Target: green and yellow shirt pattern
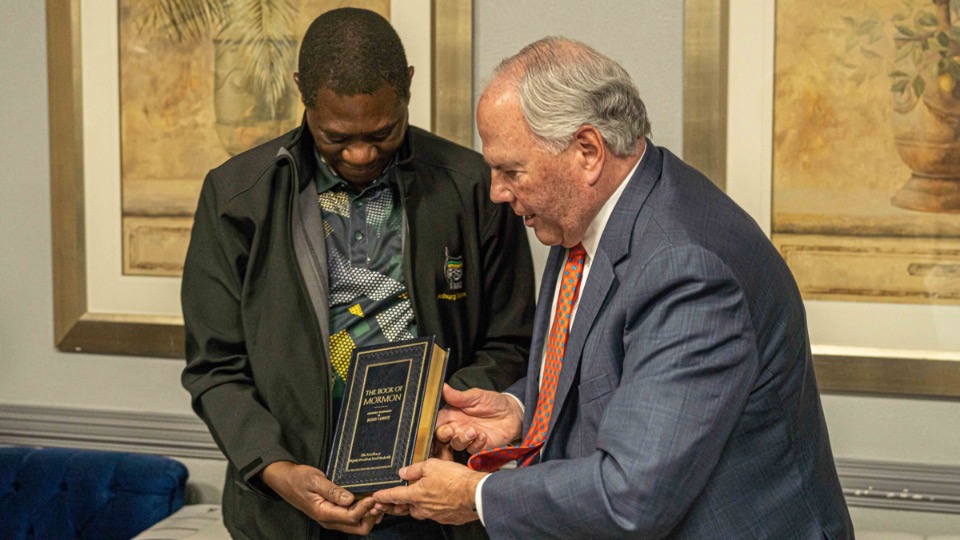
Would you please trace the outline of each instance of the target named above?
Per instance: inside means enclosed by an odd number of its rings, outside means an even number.
[[[383,174],[369,186],[360,191],[334,174],[318,156],[319,166],[316,181],[319,203],[322,215],[328,265],[331,353],[334,375],[334,400],[340,402],[352,352],[356,347],[410,339],[417,336],[416,322],[405,284],[402,257],[402,209],[393,165],[387,167]]]

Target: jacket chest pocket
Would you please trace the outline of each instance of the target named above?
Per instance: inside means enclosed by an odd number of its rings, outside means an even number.
[[[578,388],[579,392],[579,398],[581,407],[588,405],[608,395],[614,390],[615,386],[611,374],[607,373],[602,373],[586,381],[581,382]]]
[[[608,403],[616,387],[613,375],[609,373],[603,373],[581,382],[578,387],[578,414],[576,431],[578,435],[580,450],[580,455],[588,455],[596,450],[596,436]]]

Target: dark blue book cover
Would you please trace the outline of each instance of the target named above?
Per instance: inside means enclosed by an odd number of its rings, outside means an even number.
[[[429,457],[448,354],[436,344],[433,336],[416,339],[358,348],[353,353],[328,465],[327,476],[336,484],[356,494],[368,494],[381,489],[407,484],[398,475],[398,469]]]

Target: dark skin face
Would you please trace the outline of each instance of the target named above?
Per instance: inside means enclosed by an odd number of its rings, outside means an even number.
[[[402,143],[408,124],[408,112],[407,101],[401,98],[391,86],[384,85],[371,94],[341,95],[322,87],[316,94],[315,107],[306,109],[307,124],[320,154],[328,165],[341,177],[358,189],[364,189],[380,176]]]

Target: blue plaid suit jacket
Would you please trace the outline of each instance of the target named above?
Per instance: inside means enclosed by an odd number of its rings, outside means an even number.
[[[482,494],[484,520],[491,538],[770,538],[774,539],[853,538],[853,530],[836,473],[815,379],[803,304],[797,286],[785,262],[753,220],[705,177],[666,150],[647,142],[647,153],[621,197],[605,229],[583,290],[567,346],[551,425],[540,463],[523,469],[494,473],[484,484]],[[538,375],[557,274],[562,264],[563,249],[553,247],[544,273],[527,377],[509,389],[525,403],[527,428],[536,405]]]

